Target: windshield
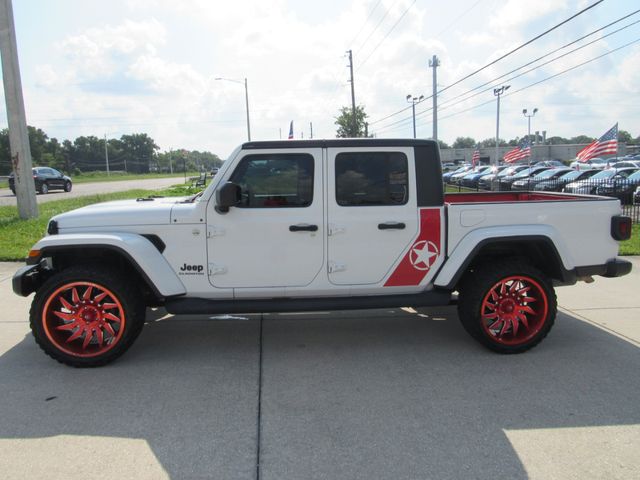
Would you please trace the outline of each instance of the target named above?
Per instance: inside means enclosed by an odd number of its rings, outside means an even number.
[[[517,172],[524,168],[525,167],[508,167],[498,173],[498,177],[503,177],[513,175]]]
[[[558,173],[557,169],[551,169],[538,174],[535,178],[541,179],[545,179],[550,178],[558,174]]]
[[[530,168],[526,168],[514,176],[514,178],[522,178],[527,177],[535,173],[536,171],[536,169]]]
[[[591,178],[595,180],[596,179],[605,179],[613,177],[616,173],[616,171],[612,169],[608,170],[604,170],[596,174],[592,177]]]
[[[585,173],[582,171],[575,170],[565,174],[560,177],[561,180],[567,180],[569,181],[577,178],[581,175]]]
[[[638,171],[637,171],[628,177],[627,176],[628,180],[636,181],[640,181],[640,170]]]

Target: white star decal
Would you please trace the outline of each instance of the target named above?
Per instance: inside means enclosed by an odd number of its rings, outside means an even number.
[[[416,243],[413,246],[410,253],[410,259],[412,266],[418,270],[425,271],[429,270],[438,257],[439,253],[437,246],[433,242],[424,240]]]

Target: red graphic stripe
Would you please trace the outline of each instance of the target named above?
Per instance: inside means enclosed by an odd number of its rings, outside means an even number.
[[[431,242],[436,246],[439,253],[437,258],[432,259],[434,263],[441,254],[441,218],[440,209],[437,208],[433,209],[420,209],[420,229],[418,237],[409,249],[400,263],[387,280],[384,286],[411,286],[420,284],[430,270],[425,268],[423,263],[422,270],[415,267],[412,263],[411,258],[413,249],[418,243],[427,241]]]

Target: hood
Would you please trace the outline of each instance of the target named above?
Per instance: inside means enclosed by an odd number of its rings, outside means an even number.
[[[58,215],[51,219],[57,222],[59,229],[84,229],[94,227],[117,226],[128,226],[151,225],[169,224],[171,211],[174,205],[184,202],[188,197],[170,197],[166,198],[150,198],[114,201],[90,205]]]

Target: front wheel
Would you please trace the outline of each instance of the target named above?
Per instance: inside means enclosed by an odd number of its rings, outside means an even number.
[[[47,194],[49,190],[48,186],[46,182],[43,182],[40,188],[40,193],[43,194]]]
[[[76,367],[93,367],[106,364],[123,354],[132,344],[139,334],[144,323],[145,307],[135,285],[119,272],[106,266],[71,267],[50,277],[37,292],[33,301],[30,313],[30,321],[32,332],[38,344],[48,355],[62,363]]]
[[[70,192],[72,189],[72,185],[70,181],[66,181],[64,185],[64,191],[66,192]]]
[[[549,280],[543,273],[526,263],[516,261],[494,264],[483,264],[476,267],[466,277],[459,289],[459,317],[464,327],[471,336],[489,349],[501,353],[520,353],[531,349],[543,340],[552,328],[557,310],[557,302],[555,292]]]

